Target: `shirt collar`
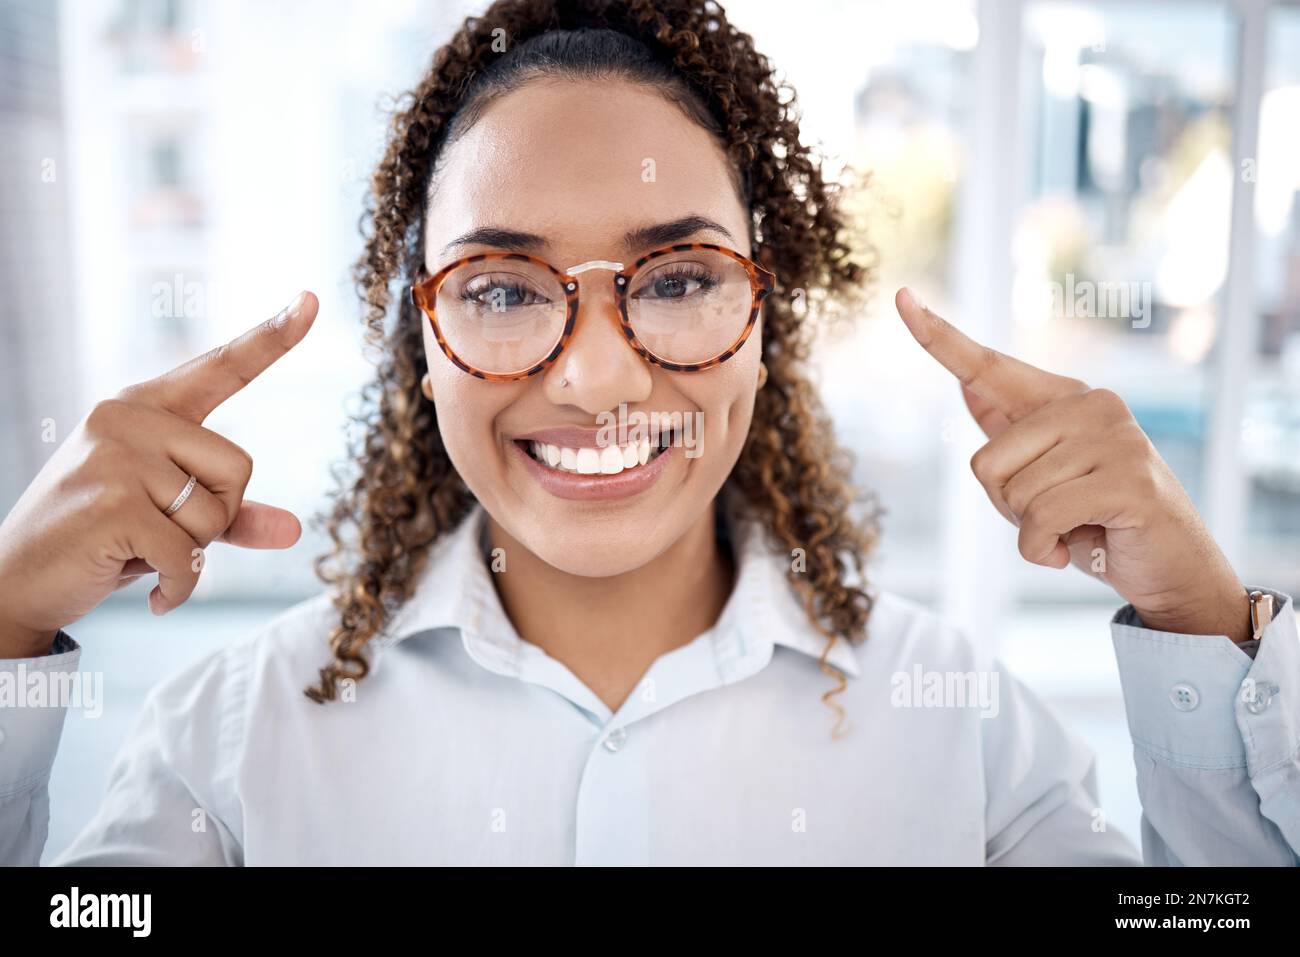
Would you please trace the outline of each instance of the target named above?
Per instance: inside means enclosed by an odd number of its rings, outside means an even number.
[[[458,527],[434,543],[409,600],[396,612],[382,634],[371,643],[381,651],[412,636],[448,628],[460,631],[467,653],[484,666],[504,674],[520,674],[520,660],[534,648],[522,640],[505,613],[491,578],[491,560],[486,511],[477,502]],[[723,505],[723,531],[730,537],[737,564],[735,585],[715,625],[701,637],[710,641],[725,683],[753,673],[756,658],[766,663],[772,645],[781,645],[819,661],[828,639],[811,626],[800,599],[785,574],[789,558],[765,545],[763,530],[754,520],[738,520],[733,510]],[[842,637],[835,640],[826,661],[850,677],[860,676],[856,654]]]

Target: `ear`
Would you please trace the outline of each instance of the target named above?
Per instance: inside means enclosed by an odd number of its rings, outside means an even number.
[[[759,264],[770,271],[774,271],[773,256],[771,248],[766,245],[760,246],[754,259]]]

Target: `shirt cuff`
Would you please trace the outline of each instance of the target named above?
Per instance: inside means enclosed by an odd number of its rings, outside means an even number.
[[[1287,761],[1295,755],[1300,735],[1300,643],[1292,598],[1282,592],[1258,589],[1274,597],[1275,618],[1262,632],[1253,656],[1225,635],[1190,635],[1146,629],[1131,605],[1123,606],[1112,619],[1111,625],[1130,731],[1136,747],[1165,764],[1205,769],[1248,768],[1251,776]]]
[[[86,676],[75,675],[81,652],[80,646],[61,630],[53,642],[50,653],[43,656],[13,659],[0,659],[0,799],[28,790],[47,779],[58,747],[70,694],[79,696]],[[54,676],[71,674],[71,680],[51,680]]]

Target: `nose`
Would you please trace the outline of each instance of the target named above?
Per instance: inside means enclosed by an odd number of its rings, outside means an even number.
[[[557,405],[573,404],[593,416],[615,408],[621,403],[643,402],[649,398],[652,386],[651,366],[632,349],[623,332],[613,290],[612,273],[603,269],[594,269],[576,279],[580,283],[579,310],[573,334],[564,350],[546,375],[545,390],[548,398]]]

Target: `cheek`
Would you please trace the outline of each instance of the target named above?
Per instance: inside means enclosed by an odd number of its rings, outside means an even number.
[[[468,482],[473,475],[484,473],[496,454],[494,425],[511,389],[469,376],[456,367],[446,358],[426,330],[425,341],[426,356],[440,434],[448,454],[457,469]]]
[[[719,420],[717,433],[733,457],[729,464],[734,464],[734,457],[738,456],[751,426],[758,384],[759,368],[762,355],[761,321],[760,325],[737,355],[716,370],[720,375],[717,383],[710,383]]]
[[[704,455],[696,461],[708,464],[709,471],[728,472],[734,465],[746,438],[752,420],[755,392],[747,363],[729,362],[708,373],[697,374],[695,381],[683,382],[681,388],[690,405],[702,413]]]

